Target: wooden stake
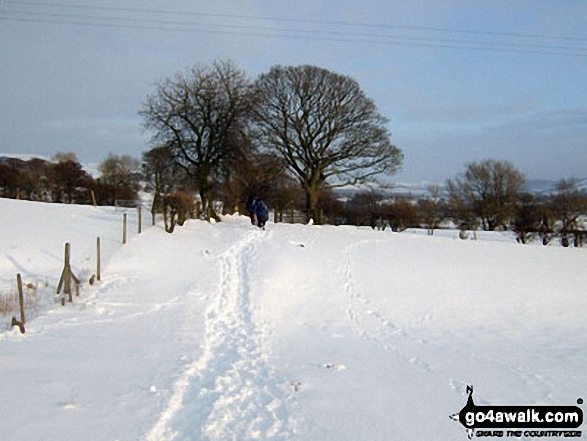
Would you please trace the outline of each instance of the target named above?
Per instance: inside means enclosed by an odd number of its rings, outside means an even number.
[[[57,294],[60,294],[63,287],[63,292],[68,295],[68,301],[71,302],[73,301],[71,285],[72,279],[76,284],[76,292],[79,296],[79,287],[80,281],[73,273],[71,269],[70,262],[70,244],[66,242],[65,249],[64,267],[57,290]],[[64,296],[61,300],[62,307],[66,304]]]
[[[19,296],[20,314],[21,322],[24,326],[25,321],[24,302],[22,283],[21,275],[17,273],[17,281]]]
[[[97,280],[100,281],[101,259],[100,242],[100,237],[97,237]]]
[[[127,215],[125,212],[123,215],[123,244],[126,244],[126,239],[127,221]]]
[[[138,234],[141,234],[142,230],[142,208],[139,204],[138,209]]]
[[[69,267],[70,243],[66,243],[65,246],[65,251],[64,266],[58,286],[57,290],[57,294],[59,294],[64,286],[64,284],[67,274]],[[66,289],[67,285],[65,285]]]

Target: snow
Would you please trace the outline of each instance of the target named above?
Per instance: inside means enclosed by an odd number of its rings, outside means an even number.
[[[122,212],[112,208],[72,206],[0,199],[4,230],[0,240],[0,293],[15,289],[15,274],[21,272],[24,282],[36,283],[43,300],[27,321],[25,335],[16,328],[0,332],[0,432],[5,440],[223,440],[276,439],[323,440],[466,440],[466,429],[448,418],[466,404],[466,384],[474,384],[476,404],[573,404],[585,396],[587,351],[585,278],[587,250],[534,244],[522,246],[508,233],[481,233],[478,240],[459,241],[457,231],[439,231],[432,238],[415,229],[400,234],[366,228],[269,223],[266,231],[258,230],[245,217],[229,216],[215,224],[192,220],[169,236],[160,224],[149,228],[146,213],[141,234],[136,233],[136,211],[128,210],[129,241],[122,246]],[[73,272],[84,281],[80,296],[62,308],[53,294],[63,267],[63,243],[71,242]],[[102,279],[94,285],[86,283],[95,270],[95,245],[98,235],[102,241]]]

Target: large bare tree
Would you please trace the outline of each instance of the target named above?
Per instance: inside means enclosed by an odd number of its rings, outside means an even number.
[[[306,65],[294,67],[275,66],[267,73],[260,76],[255,83],[255,100],[253,108],[254,119],[263,146],[279,153],[288,168],[298,180],[305,192],[308,217],[315,216],[321,187],[327,181],[332,187],[361,183],[381,174],[391,174],[399,168],[403,158],[401,151],[391,143],[389,133],[386,127],[387,120],[377,110],[372,100],[366,97],[356,80],[321,68]]]
[[[226,168],[231,161],[237,161],[241,152],[242,139],[246,122],[246,113],[249,108],[249,85],[245,74],[231,62],[217,62],[209,67],[195,67],[184,73],[180,73],[159,83],[155,93],[147,98],[140,113],[144,118],[145,128],[155,131],[153,141],[155,145],[166,145],[171,147],[176,163],[185,169],[189,176],[194,180],[201,197],[204,213],[218,219],[212,208],[211,199],[214,182],[214,175]]]

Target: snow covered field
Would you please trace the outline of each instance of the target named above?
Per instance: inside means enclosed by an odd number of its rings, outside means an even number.
[[[253,439],[342,440],[466,440],[466,430],[448,417],[465,406],[467,383],[475,386],[475,404],[576,404],[578,398],[587,398],[587,292],[585,278],[587,249],[518,245],[509,234],[479,234],[480,240],[460,241],[456,231],[440,232],[431,238],[423,234],[378,232],[369,228],[268,224],[267,231],[258,230],[242,217],[228,217],[219,225],[192,220],[169,236],[159,224],[136,235],[136,215],[129,210],[129,242],[121,246],[122,213],[111,208],[81,207],[0,199],[4,229],[0,241],[0,291],[14,290],[16,273],[21,272],[24,282],[36,283],[44,298],[22,336],[17,329],[0,332],[0,438],[8,440],[242,440]],[[85,281],[80,297],[63,307],[52,299],[63,265],[63,243],[71,242],[73,272]],[[91,288],[86,281],[95,271],[95,237],[103,238],[102,281]]]

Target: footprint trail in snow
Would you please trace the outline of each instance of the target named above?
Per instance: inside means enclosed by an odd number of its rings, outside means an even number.
[[[221,277],[219,286],[206,312],[205,347],[200,358],[186,367],[182,375],[175,381],[173,393],[159,420],[146,437],[148,441],[159,441],[177,439],[204,439],[208,440],[227,439],[285,439],[292,433],[288,423],[287,396],[282,389],[269,360],[268,326],[255,322],[252,312],[249,266],[254,262],[258,244],[269,237],[271,232],[249,231],[244,239],[219,256]]]

